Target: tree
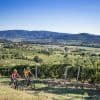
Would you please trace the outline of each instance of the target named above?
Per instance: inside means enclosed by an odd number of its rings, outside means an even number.
[[[37,56],[34,56],[33,60],[37,63],[41,63],[42,61],[42,59]]]

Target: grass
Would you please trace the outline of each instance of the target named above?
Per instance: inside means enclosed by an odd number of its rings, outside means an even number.
[[[43,84],[37,84],[36,87],[36,91],[43,91],[44,93],[48,93],[50,96],[52,93],[53,99],[55,97],[56,100],[66,100],[70,98],[70,100],[92,100],[90,99],[99,100],[100,99],[100,95],[99,97],[100,93],[99,94],[100,90],[90,89],[80,89],[72,88],[66,87],[68,88],[64,87],[60,87],[56,86],[55,87],[51,86],[49,87]]]
[[[34,65],[34,63],[35,62],[26,60],[20,59],[5,59],[0,61],[0,66],[10,66],[23,65],[23,64],[26,65]]]
[[[99,100],[100,98],[98,97],[89,97],[87,92],[83,93],[85,94],[78,93],[81,92],[81,90],[77,90],[76,92],[76,89],[73,93],[73,90],[69,89],[67,89],[67,90],[63,88],[59,88],[55,87],[54,88],[50,87],[52,88],[47,88],[43,85],[39,85],[39,84],[35,87],[37,87],[36,90],[32,90],[20,91],[12,89],[7,86],[0,85],[1,89],[0,87],[0,100]]]
[[[1,85],[0,86],[0,100],[100,100],[100,90],[92,89],[79,89],[67,87],[52,86],[48,87],[48,85],[41,82],[39,84],[39,79],[36,83],[35,85],[35,89],[34,87],[33,89],[29,87],[24,89],[23,91],[17,90],[13,90],[15,89],[9,88],[11,87],[7,85],[9,81],[9,79],[5,78],[0,78],[0,83],[6,83],[5,85],[7,86]]]
[[[19,91],[12,89],[7,86],[0,85],[0,100],[52,100],[50,98],[46,99],[48,98],[46,96],[38,95],[39,96],[35,95],[29,94],[24,91]],[[39,99],[39,98],[40,98],[41,99]]]
[[[0,100],[66,100],[67,97],[67,99],[72,97],[69,97],[72,95],[58,95],[50,93],[46,93],[42,91],[33,92],[27,91],[28,92],[24,91],[19,91],[12,89],[7,86],[0,86]],[[78,100],[79,97],[77,95],[77,100]]]

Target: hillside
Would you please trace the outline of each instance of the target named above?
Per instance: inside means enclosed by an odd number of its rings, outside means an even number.
[[[18,42],[21,41],[26,41],[30,42],[29,41],[33,43],[38,43],[53,44],[61,44],[76,45],[83,45],[83,46],[87,44],[96,45],[96,46],[100,45],[100,35],[94,35],[86,33],[75,34],[63,33],[54,32],[46,31],[33,31],[17,30],[9,30],[5,31],[0,31],[0,39],[2,39],[14,41]]]

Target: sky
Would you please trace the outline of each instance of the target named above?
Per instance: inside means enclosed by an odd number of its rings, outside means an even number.
[[[59,32],[68,33],[84,33],[82,32],[96,34],[100,35],[100,0],[0,0],[0,30],[15,30],[13,29],[20,30],[42,30]]]

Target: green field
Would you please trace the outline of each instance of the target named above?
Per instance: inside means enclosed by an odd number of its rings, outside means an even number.
[[[85,60],[95,60],[97,61],[95,62],[100,64],[100,48],[85,47],[75,46],[63,46],[57,45],[59,46],[51,45],[36,45],[28,44],[26,45],[24,44],[21,46],[17,44],[17,46],[7,48],[3,46],[0,47],[0,66],[8,66],[25,65],[31,65],[29,66],[35,65],[35,63],[33,59],[34,59],[34,56],[37,56],[41,58],[42,60],[42,64],[52,64],[50,65],[57,64],[69,63],[64,61],[68,59],[68,58],[64,56],[68,55],[70,61],[68,62],[72,64],[71,65],[75,66],[76,61],[80,56],[81,55],[83,54],[84,55],[83,58]],[[67,48],[67,50],[64,49]]]
[[[99,85],[100,87],[100,48],[87,47],[77,46],[72,46],[52,45],[46,45],[26,44],[22,44],[18,43],[10,44],[5,44],[1,43],[0,48],[0,88],[0,100],[20,100],[21,97],[21,100],[98,100],[100,99],[99,95],[100,91]],[[62,79],[66,80],[71,83],[68,85],[79,83],[83,83],[81,84],[87,83],[91,85],[90,89],[85,87],[81,88],[77,88],[72,86],[59,86],[57,85],[53,86],[49,86],[43,82],[37,82],[35,85],[35,89],[29,88],[22,90],[15,90],[9,87],[9,79],[10,78],[5,78],[5,76],[9,77],[14,68],[16,68],[17,69],[19,74],[23,77],[23,69],[29,66],[31,70],[35,77],[35,71],[36,65],[38,69],[37,73],[39,80],[37,81],[44,81],[47,79],[54,80],[58,80]],[[92,85],[96,87],[92,89]]]

